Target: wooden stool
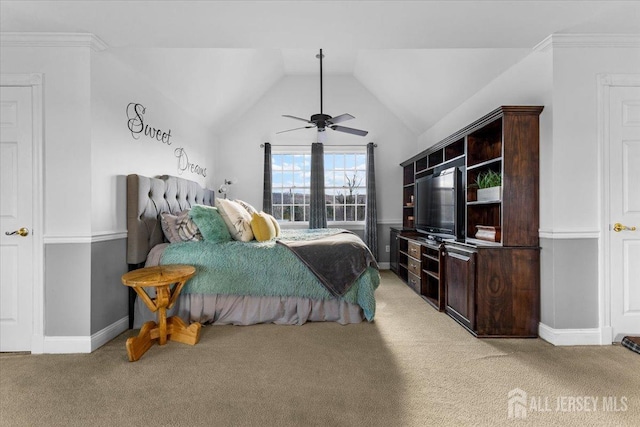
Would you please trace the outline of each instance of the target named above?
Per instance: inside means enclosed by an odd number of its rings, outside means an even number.
[[[157,312],[158,323],[151,321],[144,323],[137,337],[129,337],[126,343],[128,357],[131,362],[138,360],[153,344],[157,339],[159,345],[164,345],[167,339],[187,344],[194,345],[198,343],[200,337],[201,323],[195,322],[187,327],[180,317],[174,316],[166,319],[166,310],[172,308],[175,303],[180,292],[187,280],[195,274],[195,267],[187,265],[164,265],[153,267],[143,268],[131,271],[122,276],[122,283],[132,288],[152,312]],[[156,296],[153,300],[144,288],[154,287],[156,291]]]

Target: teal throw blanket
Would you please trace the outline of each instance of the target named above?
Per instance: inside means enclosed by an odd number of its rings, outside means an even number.
[[[184,287],[182,293],[190,293],[261,296],[293,296],[314,299],[330,299],[334,298],[313,273],[288,249],[272,240],[265,242],[252,241],[248,242],[231,241],[225,242],[189,242],[175,243],[168,246],[162,255],[161,264],[187,264],[196,266],[196,274]],[[367,320],[373,320],[375,313],[375,300],[374,293],[380,282],[380,277],[377,269],[369,267],[340,299],[361,307]],[[281,240],[311,240],[345,231],[340,229],[323,229],[321,230],[282,230]]]

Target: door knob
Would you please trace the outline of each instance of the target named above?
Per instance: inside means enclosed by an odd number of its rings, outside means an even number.
[[[633,226],[629,227],[624,225],[620,223],[615,223],[613,227],[613,229],[615,232],[619,232],[624,230],[635,231],[637,227]]]
[[[16,234],[23,237],[27,236],[29,233],[29,232],[28,228],[24,227],[23,227],[18,230],[16,230],[12,232],[5,232],[6,235],[16,235]]]

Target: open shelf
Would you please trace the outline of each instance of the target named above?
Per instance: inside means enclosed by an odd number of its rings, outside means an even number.
[[[480,168],[485,168],[493,166],[498,163],[502,161],[502,157],[496,157],[477,164],[471,166],[467,166],[467,171],[469,171]]]

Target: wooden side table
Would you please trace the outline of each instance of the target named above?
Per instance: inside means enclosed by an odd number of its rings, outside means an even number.
[[[184,285],[195,273],[195,267],[188,265],[162,265],[153,267],[142,268],[125,273],[122,277],[122,283],[132,288],[152,312],[157,312],[158,323],[151,321],[144,323],[137,337],[129,337],[126,343],[128,357],[131,362],[138,360],[153,344],[157,340],[159,345],[164,345],[167,339],[187,344],[194,345],[198,343],[200,337],[201,323],[195,322],[188,327],[179,316],[166,317],[166,310],[173,307]],[[156,297],[152,299],[144,288],[156,288]]]

